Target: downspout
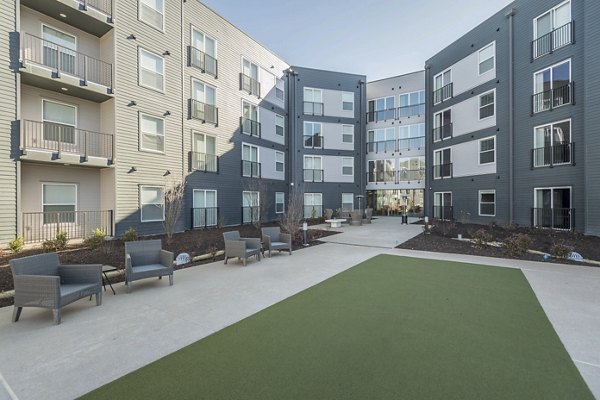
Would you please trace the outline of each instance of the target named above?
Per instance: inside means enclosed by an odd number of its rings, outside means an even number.
[[[506,15],[509,20],[509,145],[508,151],[509,179],[509,224],[514,224],[514,49],[513,40],[514,32],[513,32],[515,9],[511,8]]]
[[[365,81],[361,80],[359,82],[359,117],[360,137],[358,141],[359,147],[358,152],[360,159],[359,171],[360,177],[360,194],[364,195],[366,209],[367,199],[366,187],[363,181],[364,177],[365,167],[365,160],[366,156],[362,151],[365,140],[365,133],[366,125],[363,125],[363,93],[364,89]]]
[[[432,93],[430,84],[431,70],[431,66],[427,63],[424,67],[425,73],[425,92],[426,94],[425,99],[426,103],[425,122],[426,141],[425,151],[426,173],[425,177],[424,200],[424,208],[425,212],[424,215],[426,218],[431,210],[431,216],[433,216],[433,205],[431,201],[431,184],[433,172],[433,161],[432,157],[433,153],[433,144],[432,135],[428,134],[432,132],[430,119],[431,109],[433,102],[430,102],[429,94]]]

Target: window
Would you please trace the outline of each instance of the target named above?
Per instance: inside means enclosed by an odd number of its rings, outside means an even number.
[[[399,158],[399,165],[398,180],[402,182],[420,181],[425,179],[425,157],[414,157],[410,158]]]
[[[347,111],[353,111],[354,109],[354,93],[352,92],[342,92],[342,110]]]
[[[372,183],[389,182],[395,182],[395,161],[390,159],[386,160],[372,160],[368,161],[368,182]]]
[[[311,115],[317,115],[321,116],[324,115],[323,104],[323,94],[321,89],[308,88],[304,88],[303,96],[304,102],[304,114]]]
[[[395,96],[388,96],[390,97],[369,100],[368,105],[368,122],[375,122],[395,119]]]
[[[164,5],[163,0],[139,0],[139,13],[138,17],[140,21],[142,21],[154,27],[159,30],[164,31]]]
[[[425,91],[418,91],[416,92],[402,94],[399,96],[400,102],[399,114],[399,118],[404,118],[413,116],[418,115],[423,115],[425,112]]]
[[[434,118],[433,123],[434,124],[433,131],[433,141],[439,141],[447,139],[452,138],[453,134],[452,115],[452,109],[448,109],[441,112],[434,114]]]
[[[259,115],[259,108],[258,106],[245,101],[243,101],[242,117],[242,132],[248,134],[252,136],[260,136],[261,130]]]
[[[345,176],[353,176],[354,174],[354,158],[350,157],[346,157],[342,158],[342,175]]]
[[[140,186],[140,198],[141,218],[141,222],[155,222],[164,220],[164,188],[159,186]]]
[[[342,125],[342,142],[345,143],[353,144],[354,140],[354,126],[352,125]]]
[[[275,211],[277,214],[281,214],[285,212],[285,204],[284,206],[285,198],[285,193],[283,192],[276,192],[275,195]]]
[[[285,132],[285,117],[277,114],[275,116],[275,125],[276,129],[275,131],[276,135],[283,137]]]
[[[341,206],[342,211],[348,212],[353,210],[354,208],[354,204],[353,200],[354,198],[354,194],[352,193],[342,193],[342,208]]]
[[[191,40],[191,65],[199,68],[204,72],[208,73],[216,77],[217,73],[217,64],[216,60],[217,56],[217,44],[215,39],[192,27]]]
[[[450,69],[439,74],[434,77],[434,104],[442,102],[450,98],[452,98],[453,94],[451,83],[452,83],[452,74]]]
[[[452,165],[451,148],[446,148],[434,152],[434,179],[439,179],[448,178],[452,177]]]
[[[534,206],[533,213],[535,226],[548,228],[569,230],[573,228],[574,208],[572,210],[571,187],[551,187],[547,188],[538,188],[534,189]]]
[[[495,216],[495,190],[479,190],[479,216]]]
[[[322,193],[304,193],[304,218],[320,218],[322,215]]]
[[[490,137],[492,138],[487,138],[479,140],[479,146],[480,150],[479,157],[479,164],[481,165],[486,164],[490,164],[495,162],[495,137]]]
[[[199,133],[194,133],[192,140],[193,151],[192,160],[192,169],[209,172],[218,172],[218,158],[216,155],[216,138],[214,137]]]
[[[257,191],[242,191],[242,198],[243,201],[242,206],[242,221],[244,224],[256,222],[260,220],[260,193]]]
[[[58,69],[62,72],[72,74],[76,74],[77,70],[76,59],[76,37],[67,33],[43,24],[42,26],[43,52],[43,65]]]
[[[164,59],[161,57],[150,52],[140,48],[139,53],[139,85],[163,92],[164,90]]]
[[[247,92],[252,95],[260,96],[259,70],[259,66],[244,58],[242,60],[242,70],[241,89]]]
[[[425,126],[424,122],[419,124],[405,125],[399,126],[399,150],[411,150],[422,148],[425,146]]]
[[[276,151],[275,154],[275,168],[276,172],[284,172],[285,166],[285,160],[284,153],[282,152]]]
[[[140,149],[143,150],[163,153],[165,150],[165,134],[164,119],[144,114],[140,114],[139,120],[140,138]]]
[[[377,153],[382,152],[395,152],[395,127],[389,128],[384,128],[372,130],[368,132],[368,151]]]
[[[196,80],[192,80],[192,90],[191,113],[191,117],[197,119],[210,123],[217,124],[218,120],[218,112],[216,106],[216,89],[213,87]]]
[[[490,92],[486,93],[479,96],[479,120],[481,120],[494,116],[495,112],[495,91]]]
[[[452,192],[435,192],[434,195],[434,213],[433,217],[437,219],[448,220],[453,220]]]
[[[323,144],[322,127],[321,123],[308,122],[304,122],[304,148],[323,148]]]
[[[245,177],[260,177],[259,151],[258,147],[252,145],[246,144],[242,144],[242,175]]]
[[[534,139],[533,162],[535,167],[540,167],[571,163],[572,150],[571,139],[571,120],[566,120],[545,125],[534,128]]]
[[[42,102],[43,136],[43,141],[56,141],[61,143],[63,151],[68,151],[70,146],[63,146],[66,144],[76,144],[76,137],[75,133],[76,129],[77,111],[77,107],[44,99]],[[51,148],[56,144],[47,144],[40,147]]]
[[[77,186],[74,184],[65,184],[54,183],[50,184],[43,184],[42,189],[43,193],[42,198],[43,224],[64,223],[73,223],[77,220],[75,213],[77,209]]]
[[[494,69],[495,67],[495,43],[491,43],[482,49],[478,51],[479,69],[479,75],[482,75]]]
[[[323,174],[324,175],[322,167],[322,158],[318,156],[304,156],[304,182],[323,182],[324,178]]]
[[[284,101],[285,95],[285,85],[283,80],[278,78],[276,78],[275,91],[276,98],[281,101]]]
[[[565,1],[533,20],[534,27],[533,32],[534,36],[533,49],[533,59],[550,53],[554,50],[566,45],[572,43],[571,14],[571,1]]]
[[[571,103],[571,66],[570,59],[545,69],[534,74],[534,85],[533,108],[534,113],[553,109]]]
[[[193,190],[193,226],[196,228],[211,226],[216,226],[218,222],[217,194],[217,190]]]

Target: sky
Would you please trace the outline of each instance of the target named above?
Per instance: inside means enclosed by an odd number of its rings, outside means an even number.
[[[510,3],[510,0],[257,0],[201,0],[208,6],[260,43],[292,65],[368,75],[368,81],[399,75],[423,69],[426,60]]]

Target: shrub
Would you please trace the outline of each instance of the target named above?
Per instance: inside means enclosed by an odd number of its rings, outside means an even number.
[[[22,250],[24,246],[24,239],[22,236],[17,236],[15,239],[11,240],[8,244],[9,248],[15,253],[20,253]]]
[[[453,233],[456,229],[456,225],[453,221],[437,219],[432,221],[432,226],[430,230],[431,232],[439,234],[446,237],[452,236]]]
[[[138,235],[136,230],[132,227],[129,227],[123,234],[120,239],[124,242],[132,241],[136,241],[138,239]]]
[[[207,249],[207,254],[211,255],[212,256],[212,260],[215,261],[217,254],[219,250],[215,243],[210,244]]]
[[[489,242],[491,242],[493,238],[492,237],[485,229],[479,229],[474,233],[473,237],[475,246],[478,248],[484,248],[488,246]]]
[[[102,228],[96,228],[91,235],[84,239],[84,245],[92,249],[96,249],[100,247],[104,242],[105,241],[106,233]]]
[[[56,235],[55,239],[47,240],[42,243],[42,248],[44,252],[51,252],[64,250],[66,248],[68,241],[68,237],[66,232],[59,230]]]
[[[562,243],[556,243],[551,247],[550,254],[555,258],[562,259],[566,259],[573,250],[574,249],[570,246],[566,245]]]
[[[531,244],[531,239],[528,235],[524,234],[514,234],[504,240],[504,249],[507,256],[514,257],[519,257],[525,254],[529,248]]]

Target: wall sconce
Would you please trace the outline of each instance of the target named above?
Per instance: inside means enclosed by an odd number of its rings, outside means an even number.
[[[128,107],[136,106],[137,104],[137,102],[133,100],[132,100],[128,103]]]
[[[163,176],[167,176],[171,174],[171,173],[168,169],[164,174]]]
[[[163,54],[163,55],[168,56],[170,55],[170,52],[167,50],[165,50]]]
[[[127,39],[132,40],[136,40],[136,36],[134,34],[130,34],[127,38]]]
[[[170,116],[171,115],[170,111],[166,111],[164,114],[164,116]]]
[[[132,166],[128,172],[128,173],[132,173],[137,172],[137,170],[135,166]]]

